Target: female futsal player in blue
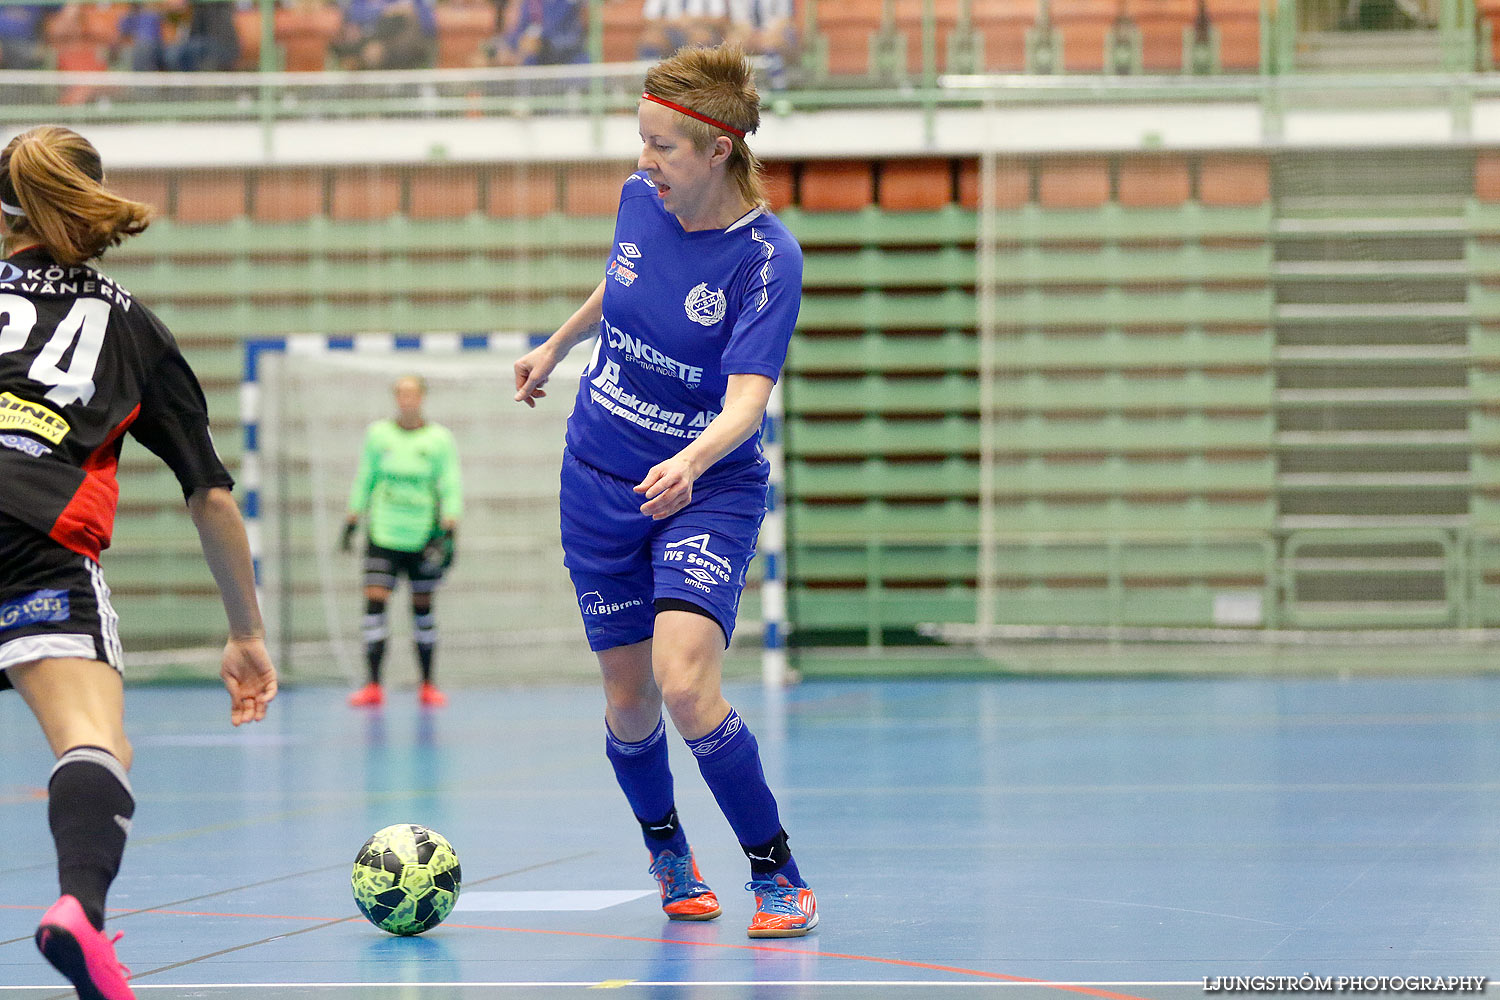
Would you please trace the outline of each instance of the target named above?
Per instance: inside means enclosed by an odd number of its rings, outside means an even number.
[[[749,63],[738,46],[686,49],[649,70],[637,116],[643,145],[636,172],[623,185],[607,274],[582,307],[547,340],[515,363],[516,400],[534,405],[559,358],[598,331],[594,355],[582,377],[567,428],[561,487],[562,543],[589,641],[601,664],[606,700],[606,752],[650,850],[664,910],[671,919],[707,920],[721,913],[716,895],[701,879],[675,808],[662,708],[669,712],[749,860],[756,911],[747,931],[752,938],[805,935],[818,921],[815,897],[798,872],[751,732],[721,693],[721,668],[766,503],[768,469],[758,441],[763,417],[799,312],[803,255],[794,237],[766,210],[758,163],[743,138],[759,125],[759,98]]]

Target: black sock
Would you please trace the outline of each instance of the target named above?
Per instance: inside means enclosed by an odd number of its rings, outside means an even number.
[[[113,755],[100,747],[84,746],[70,749],[57,761],[49,781],[48,817],[56,848],[61,893],[76,897],[94,928],[103,930],[106,894],[119,869],[135,805],[125,768]]]
[[[362,630],[369,677],[372,683],[380,683],[383,662],[388,631],[386,616],[386,602],[367,598],[365,613]]]
[[[793,885],[803,885],[789,847],[787,834],[783,828],[777,836],[764,844],[756,845],[740,845],[750,862],[752,873],[758,875],[766,875],[785,874]]]
[[[653,821],[639,820],[649,849],[654,842],[656,847],[652,849],[652,853],[671,845],[680,836],[681,826],[675,806],[665,816]]]
[[[432,678],[436,639],[435,615],[432,609],[430,599],[420,606],[413,602],[413,627],[417,657],[422,681],[430,682]]]

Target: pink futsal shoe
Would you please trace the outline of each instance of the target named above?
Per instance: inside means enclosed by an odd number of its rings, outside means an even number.
[[[74,985],[80,1000],[134,1000],[135,995],[127,984],[130,971],[115,958],[114,945],[123,935],[118,933],[112,940],[91,925],[77,898],[64,894],[44,915],[35,933],[36,944],[43,956]]]
[[[720,916],[721,908],[714,892],[702,880],[691,850],[682,857],[669,850],[663,850],[654,855],[649,870],[659,884],[663,910],[671,920],[705,921]]]
[[[818,915],[815,897],[811,889],[792,885],[784,875],[777,874],[772,880],[751,880],[745,887],[756,895],[756,911],[747,930],[750,938],[769,938],[798,937],[806,934],[818,924]]]

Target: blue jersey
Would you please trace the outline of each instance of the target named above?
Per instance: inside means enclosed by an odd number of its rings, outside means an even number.
[[[677,453],[721,411],[729,374],[755,374],[778,379],[800,308],[803,262],[801,247],[780,221],[766,211],[753,212],[726,230],[686,232],[662,204],[654,184],[642,173],[635,173],[624,183],[603,296],[603,318],[593,357],[582,376],[566,436],[567,447],[579,460],[634,484],[643,480],[650,468]],[[767,473],[758,431],[701,475],[698,482],[725,482],[737,477],[764,479]]]

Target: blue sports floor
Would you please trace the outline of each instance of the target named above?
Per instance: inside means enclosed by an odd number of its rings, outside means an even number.
[[[673,741],[680,810],[705,876],[725,901],[725,915],[708,924],[672,924],[661,917],[639,836],[602,753],[601,696],[593,687],[458,690],[449,709],[423,713],[401,689],[382,712],[348,710],[338,689],[287,689],[264,724],[232,731],[221,690],[134,686],[127,693],[138,815],[109,918],[141,998],[303,997],[422,1000],[617,995],[698,998],[973,996],[1203,997],[1205,976],[1488,976],[1500,974],[1500,677],[1423,679],[1134,679],[807,683],[775,695],[745,684],[728,693],[757,733],[801,869],[818,892],[823,923],[802,940],[750,941],[746,864],[680,741]],[[18,697],[0,697],[0,830],[0,1000],[72,997],[30,943],[35,921],[56,892],[43,789],[51,759]],[[358,915],[348,890],[352,857],[370,832],[394,822],[419,822],[445,833],[462,856],[461,910],[422,938],[389,938]]]

